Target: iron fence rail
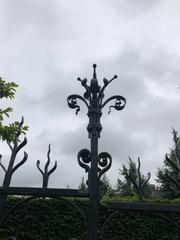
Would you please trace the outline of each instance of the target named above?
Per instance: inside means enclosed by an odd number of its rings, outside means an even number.
[[[0,195],[21,195],[28,196],[47,197],[56,197],[60,196],[69,197],[77,197],[88,198],[89,196],[89,194],[87,193],[83,193],[80,191],[76,189],[62,189],[52,188],[48,188],[42,189],[44,188],[19,187],[0,187]]]
[[[107,203],[107,208],[112,209],[126,210],[137,211],[144,211],[149,212],[147,211],[158,212],[169,212],[174,213],[172,212],[179,213],[180,213],[180,204],[167,204],[151,203],[147,203],[139,202],[135,203],[117,202]]]

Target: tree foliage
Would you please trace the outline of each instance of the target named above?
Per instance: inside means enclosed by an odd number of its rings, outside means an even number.
[[[10,98],[8,99],[13,99],[15,95],[16,89],[19,86],[16,83],[12,82],[7,82],[0,77],[0,99],[6,98],[6,99]],[[4,114],[7,117],[9,117],[9,113],[12,112],[12,108],[8,107],[9,108],[1,109],[0,110],[0,122],[2,122],[4,118]]]
[[[22,126],[20,129],[19,126],[19,122],[16,121],[8,125],[4,125],[3,122],[5,116],[8,117],[9,117],[9,113],[13,111],[14,110],[10,107],[8,107],[4,109],[0,108],[0,140],[5,141],[6,141],[9,143],[14,142],[16,138],[17,135],[25,134],[28,129],[28,126]],[[15,95],[16,89],[18,86],[16,83],[12,82],[7,82],[1,78],[0,79],[0,99],[4,99],[2,98],[9,99],[14,99]]]
[[[180,137],[175,129],[172,130],[174,145],[172,149],[171,147],[169,154],[166,154],[165,157],[164,161],[164,165],[163,167],[158,169],[157,175],[157,179],[156,180],[160,187],[161,193],[162,191],[162,196],[168,198],[172,198],[179,197],[180,195]]]
[[[127,165],[126,167],[123,163],[122,165],[122,169],[118,169],[120,174],[123,178],[123,180],[119,179],[121,178],[118,178],[117,183],[117,191],[120,195],[125,196],[132,196],[136,194],[138,194],[137,186],[136,185],[140,186],[144,183],[146,182],[145,186],[144,184],[143,195],[146,197],[150,197],[151,195],[151,187],[149,183],[148,184],[147,179],[140,171],[140,168],[138,164],[138,168],[135,162],[129,157],[129,160]],[[136,184],[133,183],[138,183]],[[148,175],[149,177],[149,174]]]
[[[25,136],[23,140],[21,140],[21,135],[23,134],[24,135],[28,129],[28,128],[24,123],[24,118],[19,122],[16,121],[8,125],[4,125],[3,121],[5,116],[9,118],[9,113],[12,112],[12,108],[10,107],[3,109],[0,106],[0,140],[5,141],[6,141],[10,149],[11,153],[8,164],[6,164],[2,163],[2,159],[3,157],[0,153],[0,166],[4,172],[4,177],[2,186],[5,187],[9,187],[11,182],[12,177],[15,171],[22,165],[26,162],[28,158],[28,154],[24,151],[24,155],[22,159],[17,163],[15,163],[16,157],[19,151],[27,144],[27,140]],[[13,82],[7,82],[1,78],[0,79],[0,100],[4,99],[2,98],[9,99],[7,98],[12,99],[15,97],[16,88],[19,86]],[[3,215],[4,213],[4,207],[6,200],[7,195],[2,195],[0,199],[0,219]]]
[[[114,191],[110,183],[109,179],[106,174],[104,174],[101,179],[100,186],[100,193],[101,197],[108,196],[112,196],[114,193]]]
[[[88,190],[88,188],[85,182],[85,181],[83,176],[81,182],[79,186],[79,190],[82,192],[87,192]]]
[[[27,204],[22,205],[9,216],[5,225],[0,231],[0,240],[7,240],[9,236],[14,236],[18,240],[69,240],[74,238],[80,240],[85,240],[87,235],[87,225],[79,211],[70,204],[65,204],[58,199],[44,198],[46,199],[40,198],[32,201]],[[177,239],[177,230],[173,224],[165,221],[162,217],[170,218],[178,224],[180,223],[180,218],[179,214],[175,212],[171,214],[168,213],[161,216],[159,212],[155,212],[155,214],[144,213],[140,211],[138,213],[133,211],[119,211],[119,214],[115,214],[110,220],[104,229],[104,239],[115,240],[167,240],[173,240]],[[103,205],[100,205],[99,210],[99,217],[98,222],[99,226],[102,226],[108,217],[112,215],[114,211],[109,209]],[[72,201],[78,206],[85,215],[89,214],[89,201],[86,199],[77,199],[75,202],[74,198]],[[7,198],[7,206],[9,210],[22,199],[13,197],[15,198]]]
[[[126,196],[131,196],[133,195],[135,190],[131,181],[130,182],[129,173],[136,179],[137,179],[136,163],[131,160],[131,158],[129,158],[128,164],[127,168],[123,163],[122,165],[122,169],[119,169],[119,173],[123,178],[123,180],[122,180],[119,178],[118,177],[117,184],[117,190],[121,195]]]

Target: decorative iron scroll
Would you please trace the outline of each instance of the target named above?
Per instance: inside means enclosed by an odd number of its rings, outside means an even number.
[[[79,99],[83,102],[84,102],[88,109],[89,109],[88,103],[86,101],[83,97],[79,95],[74,94],[72,95],[71,95],[67,98],[68,106],[73,109],[76,109],[76,116],[80,110],[80,107],[77,103],[77,99]]]
[[[102,110],[111,100],[115,100],[115,103],[109,107],[109,114],[112,108],[119,111],[125,107],[126,103],[126,99],[120,95],[116,95],[111,97],[103,102],[105,96],[104,92],[106,88],[113,80],[117,78],[117,75],[113,75],[115,76],[109,80],[105,78],[103,80],[104,85],[101,87],[98,83],[96,71],[97,64],[93,64],[93,76],[91,80],[89,86],[87,78],[81,79],[80,77],[77,79],[85,89],[83,96],[76,95],[74,94],[69,96],[67,99],[68,106],[73,109],[76,109],[76,115],[80,111],[80,107],[77,102],[77,98],[84,102],[87,107],[88,111],[89,123],[87,127],[88,133],[91,140],[91,152],[85,148],[79,152],[77,157],[79,165],[83,168],[88,172],[88,189],[90,201],[90,216],[89,233],[88,240],[97,240],[98,231],[97,227],[98,225],[97,220],[98,216],[99,196],[100,179],[103,174],[110,169],[112,163],[112,159],[110,154],[105,152],[98,154],[98,138],[100,138],[100,133],[102,129],[101,125],[100,120],[102,114]]]
[[[89,172],[90,170],[90,166],[88,165],[91,161],[91,155],[89,150],[87,149],[83,149],[79,151],[78,156],[77,155],[79,165],[83,168],[84,168],[86,172]]]
[[[112,158],[110,154],[106,152],[103,152],[98,155],[98,169],[99,175],[98,173],[99,180],[103,174],[110,169],[110,168],[112,164]],[[78,158],[78,162],[81,167],[85,169],[86,172],[89,172],[91,168],[90,167],[89,163],[91,162],[91,155],[89,150],[87,149],[83,149],[79,151],[77,158]]]
[[[77,80],[81,82],[81,84],[85,89],[86,90],[83,96],[83,97],[79,95],[75,94],[69,96],[67,99],[68,106],[73,109],[76,109],[76,115],[80,111],[80,107],[77,102],[77,99],[82,100],[80,101],[84,102],[88,109],[89,110],[93,110],[89,108],[94,107],[94,103],[96,106],[96,110],[99,111],[109,102],[112,100],[115,100],[115,104],[110,106],[109,109],[109,113],[111,112],[111,108],[114,108],[119,111],[123,109],[125,107],[126,103],[126,99],[120,95],[116,95],[109,98],[103,103],[102,103],[104,96],[104,92],[106,88],[113,80],[118,78],[117,74],[111,79],[109,80],[105,78],[103,80],[104,84],[102,87],[98,84],[96,72],[96,64],[94,64],[93,67],[94,70],[93,77],[91,80],[90,85],[87,84],[88,80],[86,78],[82,79],[79,76]]]
[[[119,95],[114,95],[116,96],[113,96],[109,98],[102,104],[101,109],[105,107],[104,106],[108,105],[106,104],[113,100],[115,100],[115,104],[110,106],[109,109],[108,115],[109,113],[110,115],[111,109],[111,108],[115,108],[114,109],[119,111],[123,110],[124,106],[125,108],[126,103],[126,99],[123,97]]]
[[[98,174],[99,180],[103,174],[111,168],[112,164],[112,158],[110,154],[106,152],[103,152],[99,154],[98,157],[98,168],[99,176]]]
[[[57,166],[57,161],[55,161],[55,163],[53,167],[49,170],[48,169],[51,159],[50,160],[51,146],[49,143],[48,148],[47,157],[47,161],[44,168],[44,172],[40,167],[40,162],[38,159],[36,163],[38,169],[42,175],[43,177],[43,188],[47,188],[49,179],[49,176],[56,170]]]

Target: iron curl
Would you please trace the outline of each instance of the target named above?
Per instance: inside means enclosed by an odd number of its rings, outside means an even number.
[[[111,105],[109,108],[108,115],[111,111],[111,108],[115,108],[114,109],[119,111],[121,110],[125,107],[126,103],[126,99],[122,96],[118,95],[115,95],[109,98],[102,104],[101,109],[109,102],[112,100],[116,100],[115,101],[114,105]]]
[[[84,102],[88,109],[89,109],[89,106],[87,102],[83,97],[79,95],[73,94],[74,95],[70,95],[67,99],[68,106],[73,109],[76,109],[76,116],[80,110],[80,107],[77,102],[77,99],[79,99],[83,102]]]
[[[83,168],[84,168],[86,172],[89,172],[90,170],[90,166],[88,164],[90,163],[91,159],[91,155],[89,150],[87,149],[83,149],[79,151],[77,156],[79,165]]]
[[[112,158],[110,154],[106,152],[103,152],[99,154],[98,157],[98,162],[99,180],[103,174],[107,171],[109,170],[112,165]]]

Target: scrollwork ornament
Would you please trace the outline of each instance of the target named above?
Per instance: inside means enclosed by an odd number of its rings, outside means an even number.
[[[75,96],[72,95],[67,98],[68,106],[73,109],[76,109],[76,116],[80,110],[80,107],[81,106],[77,105],[77,100]]]
[[[111,108],[114,108],[119,111],[123,109],[125,107],[126,103],[126,99],[123,97],[119,95],[114,95],[116,96],[113,96],[109,98],[102,104],[101,109],[109,102],[112,100],[115,100],[115,104],[110,106],[109,109],[108,114],[110,114],[111,110]]]
[[[70,95],[67,99],[68,106],[73,109],[76,109],[76,116],[80,110],[80,107],[77,102],[77,99],[79,99],[84,102],[88,109],[89,109],[88,103],[86,101],[83,97],[79,95],[73,94],[74,95]]]
[[[103,152],[99,154],[98,158],[98,162],[99,180],[103,174],[110,169],[110,168],[112,164],[112,158],[110,154],[106,152]]]
[[[89,150],[87,149],[84,149],[80,150],[77,156],[79,165],[83,168],[84,168],[86,172],[89,172],[90,170],[90,166],[88,164],[90,163],[91,159],[91,155]]]

